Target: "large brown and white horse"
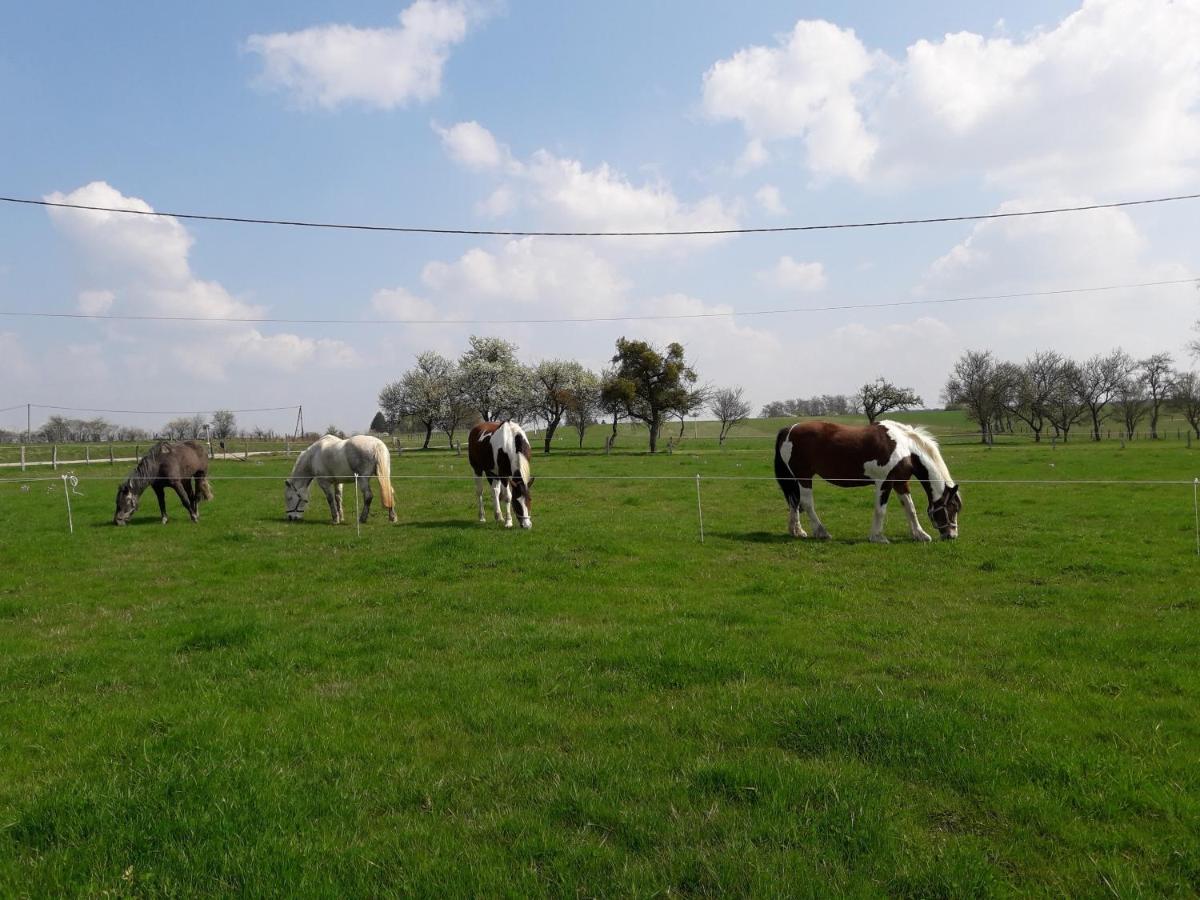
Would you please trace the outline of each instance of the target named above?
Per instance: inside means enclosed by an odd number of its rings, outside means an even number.
[[[922,529],[909,489],[908,479],[915,476],[928,496],[928,515],[944,540],[958,537],[958,513],[962,506],[961,495],[942,458],[936,440],[923,428],[886,420],[867,426],[850,426],[824,422],[798,423],[780,430],[777,436],[774,461],[777,480],[789,505],[789,533],[796,537],[807,537],[799,518],[802,509],[808,516],[815,538],[830,538],[830,534],[818,518],[813,503],[812,483],[814,474],[839,487],[875,486],[874,516],[869,538],[872,542],[888,543],[884,533],[887,500],[893,490],[901,497],[914,541],[929,541],[932,537]]]
[[[513,527],[512,510],[514,505],[521,528],[532,528],[530,489],[534,480],[530,473],[530,444],[522,428],[511,421],[479,423],[470,431],[468,442],[468,460],[475,474],[480,524],[485,522],[483,494],[485,479],[492,489],[495,520],[504,522],[506,527]],[[505,504],[502,514],[501,501]]]

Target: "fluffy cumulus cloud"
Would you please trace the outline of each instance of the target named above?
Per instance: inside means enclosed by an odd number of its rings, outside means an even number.
[[[246,42],[246,49],[261,56],[263,83],[288,93],[304,105],[335,108],[350,102],[386,110],[432,99],[440,94],[443,69],[453,47],[464,40],[471,26],[482,17],[476,6],[451,0],[417,0],[400,14],[397,26],[366,29],[342,24],[317,26],[294,32],[253,35]]]
[[[790,292],[809,292],[821,290],[826,286],[827,280],[823,264],[819,262],[798,262],[790,256],[785,255],[771,268],[758,273],[758,281],[778,290]]]
[[[773,47],[752,46],[714,64],[704,76],[703,97],[705,110],[714,118],[738,120],[761,151],[761,142],[790,138],[803,140],[810,169],[817,174],[863,178],[876,150],[877,139],[869,133],[859,109],[859,92],[876,61],[853,32],[824,21],[802,20]]]
[[[978,294],[980,285],[988,285],[987,293],[1043,291],[1185,279],[1194,274],[1187,266],[1160,257],[1126,211],[1109,209],[1081,215],[992,220],[974,225],[969,235],[930,264],[918,291],[921,296],[948,297]],[[1150,288],[1122,289],[946,307],[944,317],[954,325],[961,345],[990,348],[1012,358],[1021,358],[1034,349],[1051,348],[1084,357],[1119,344],[1137,355],[1164,350],[1178,354],[1183,343],[1179,328],[1196,317],[1197,295],[1191,284]],[[1087,196],[1051,194],[1003,204],[1002,212],[1045,205],[1071,205],[1087,202]]]
[[[773,185],[764,185],[755,194],[755,198],[763,210],[772,215],[785,215],[788,210],[783,202],[779,189]]]
[[[203,318],[251,318],[263,315],[263,309],[232,296],[219,282],[201,279],[193,271],[188,257],[193,240],[183,225],[173,217],[128,215],[114,212],[49,208],[50,218],[76,256],[85,286],[79,295],[79,310],[89,315],[188,316]],[[156,370],[165,360],[205,379],[223,379],[235,372],[272,371],[293,372],[304,366],[335,368],[354,364],[354,352],[342,342],[283,333],[267,335],[254,326],[233,324],[157,323],[154,336],[128,357]],[[52,193],[47,201],[152,212],[152,207],[140,198],[125,196],[106,182],[93,182],[69,193]],[[132,343],[127,327],[114,323],[108,327],[108,341]]]
[[[1193,182],[1200,168],[1200,6],[1195,3],[1145,3],[1138,0],[1091,0],[1058,23],[1019,38],[962,32],[913,43],[900,60],[866,47],[853,32],[822,21],[802,21],[774,45],[745,48],[711,66],[703,81],[703,103],[710,117],[738,121],[753,142],[803,141],[809,169],[817,176],[890,181],[959,173],[1006,189],[1101,191],[1168,189]]]
[[[680,199],[665,181],[635,184],[619,171],[604,163],[589,168],[578,160],[562,157],[542,149],[525,161],[515,160],[487,129],[472,120],[446,128],[435,126],[450,157],[469,169],[491,172],[506,179],[479,208],[492,216],[526,208],[541,215],[549,230],[630,231],[707,230],[737,227],[737,214],[716,196],[707,196],[690,203]],[[636,246],[661,246],[660,239],[651,239]],[[692,240],[693,247],[712,242]]]

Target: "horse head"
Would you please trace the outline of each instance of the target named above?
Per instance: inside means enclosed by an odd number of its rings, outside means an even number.
[[[531,477],[527,483],[522,477],[512,479],[511,485],[512,503],[521,527],[525,529],[532,529],[531,504],[531,488],[535,479]]]
[[[116,507],[113,521],[114,525],[122,526],[126,524],[137,510],[139,503],[139,496],[128,481],[119,486],[116,497]]]
[[[928,514],[943,540],[956,539],[958,535],[958,514],[962,507],[962,500],[958,485],[951,485],[944,490],[940,498],[932,502],[928,509]]]
[[[297,521],[303,518],[308,503],[311,484],[311,479],[295,479],[287,478],[285,482],[285,512],[288,520]]]

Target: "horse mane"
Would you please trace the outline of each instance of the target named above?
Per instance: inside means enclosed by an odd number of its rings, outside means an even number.
[[[936,439],[924,426],[914,425],[887,420],[881,423],[905,432],[921,456],[927,468],[943,482],[946,487],[952,486],[954,482],[940,452],[939,444]]]
[[[139,493],[143,492],[155,476],[157,466],[166,446],[166,442],[160,440],[141,458],[124,483]]]
[[[529,458],[530,452],[530,445],[522,427],[513,422],[509,423],[513,432],[514,447],[516,451],[519,474],[523,482],[528,485],[531,479],[531,470]]]

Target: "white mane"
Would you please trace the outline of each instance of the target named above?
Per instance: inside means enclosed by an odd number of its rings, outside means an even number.
[[[946,487],[953,486],[954,482],[941,455],[938,443],[932,434],[923,426],[906,424],[890,420],[880,421],[882,425],[900,432],[907,436],[914,451],[919,455],[930,474],[935,499],[939,497]]]

